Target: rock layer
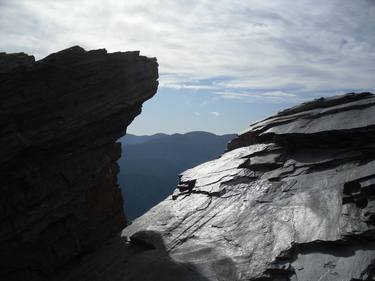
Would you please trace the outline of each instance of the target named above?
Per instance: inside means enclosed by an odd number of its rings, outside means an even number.
[[[123,236],[129,236],[134,245],[147,245],[150,258],[154,255],[155,249],[161,251],[176,263],[188,266],[194,274],[199,273],[203,280],[262,280],[325,281],[375,280],[375,274],[375,111],[375,97],[369,93],[361,93],[316,100],[282,112],[277,115],[256,123],[229,144],[228,151],[219,159],[202,164],[183,173],[175,193],[123,230]],[[145,259],[146,249],[132,259],[133,266],[127,269],[124,280],[151,280],[143,270],[137,270],[152,264],[152,258]],[[162,280],[181,280],[176,275],[174,279],[157,279]]]
[[[156,59],[140,56],[138,52],[125,52],[107,53],[105,49],[86,51],[79,47],[72,47],[37,61],[25,54],[0,54],[0,186],[1,190],[0,205],[0,280],[49,280],[51,274],[57,269],[85,253],[96,248],[126,225],[126,219],[123,213],[121,193],[117,183],[118,166],[116,160],[121,156],[121,145],[115,141],[126,133],[126,128],[141,111],[142,103],[157,93],[158,66]]]

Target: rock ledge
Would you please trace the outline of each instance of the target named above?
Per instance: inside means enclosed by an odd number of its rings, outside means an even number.
[[[285,111],[252,125],[229,144],[229,150],[221,158],[208,162],[186,171],[181,176],[181,181],[173,195],[168,198],[123,230],[123,236],[131,237],[139,246],[139,240],[156,249],[162,249],[175,262],[189,267],[204,280],[252,280],[335,281],[374,280],[375,276],[375,96],[369,93],[361,93],[316,100]],[[148,261],[141,257],[133,259],[133,263],[138,265],[128,269],[126,274],[137,277],[123,280],[150,280],[139,268],[145,267]]]

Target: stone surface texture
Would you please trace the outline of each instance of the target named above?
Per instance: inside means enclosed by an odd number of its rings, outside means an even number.
[[[163,252],[163,257],[174,262],[173,266],[185,266],[194,274],[199,274],[196,280],[219,280],[342,281],[375,280],[375,96],[369,93],[360,93],[318,99],[287,110],[252,125],[229,144],[228,150],[221,158],[203,164],[184,172],[174,194],[156,206],[123,230],[122,236],[131,238],[130,245],[143,245],[144,249],[130,259],[129,266],[124,265],[122,278],[113,280],[151,280],[149,270],[159,273],[159,269],[167,271],[168,265],[154,267],[156,256]],[[188,274],[180,278],[171,271],[169,276],[174,275],[175,279],[168,277],[153,280],[190,280]],[[90,257],[80,270],[89,264]],[[73,275],[65,280],[75,280]],[[162,258],[157,258],[158,263],[162,263]]]
[[[123,213],[121,193],[117,183],[118,166],[116,162],[121,154],[121,145],[115,141],[126,133],[126,128],[141,111],[142,103],[154,95],[158,85],[158,65],[155,58],[140,57],[139,52],[125,52],[107,53],[105,49],[87,51],[77,46],[50,55],[39,61],[23,53],[15,54],[0,53],[0,190],[0,280],[51,280],[53,272],[72,263],[83,254],[98,248],[105,241],[119,233],[126,224],[126,219]]]

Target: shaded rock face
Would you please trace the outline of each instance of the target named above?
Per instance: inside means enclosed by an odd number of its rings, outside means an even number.
[[[56,269],[98,246],[126,225],[126,219],[123,213],[121,193],[117,183],[118,166],[116,162],[121,154],[121,144],[115,141],[126,133],[126,128],[141,111],[142,103],[157,93],[158,66],[156,59],[140,56],[138,52],[127,52],[107,53],[105,49],[86,51],[79,47],[73,47],[48,56],[39,61],[25,54],[10,54],[0,53],[0,181],[0,280],[36,280],[47,279]]]
[[[277,115],[251,125],[250,129],[240,135],[229,144],[229,150],[221,158],[203,164],[184,172],[175,193],[124,229],[122,235],[131,237],[135,244],[141,241],[158,249],[162,245],[168,255],[176,262],[189,264],[207,280],[261,280],[326,281],[375,280],[375,96],[369,93],[361,93],[316,100],[282,112]],[[138,279],[123,279],[128,280],[142,280],[143,273],[138,270]],[[139,259],[142,268],[146,259]],[[155,232],[161,239],[155,240]]]

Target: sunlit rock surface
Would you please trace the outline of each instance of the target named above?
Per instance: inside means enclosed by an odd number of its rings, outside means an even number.
[[[229,144],[229,150],[219,159],[208,162],[184,172],[175,193],[123,230],[122,237],[130,237],[133,245],[143,245],[144,250],[132,258],[130,268],[125,265],[123,280],[183,280],[178,278],[172,279],[151,279],[146,265],[152,265],[155,251],[161,251],[175,263],[190,268],[192,273],[197,274],[204,280],[263,280],[328,281],[375,280],[375,242],[374,238],[375,208],[375,97],[368,93],[362,93],[319,99],[285,111],[255,124]],[[158,268],[150,267],[150,271],[168,270],[168,266]]]
[[[0,239],[0,280],[51,280],[51,274],[65,264],[73,262],[84,253],[93,250],[120,231],[127,223],[123,214],[121,193],[117,183],[118,166],[116,162],[121,153],[121,144],[115,141],[126,133],[126,128],[141,111],[142,103],[155,95],[158,83],[157,59],[140,56],[138,52],[125,52],[107,53],[105,49],[88,51],[78,47],[71,47],[35,62],[34,57],[22,53],[16,54],[0,53]]]

